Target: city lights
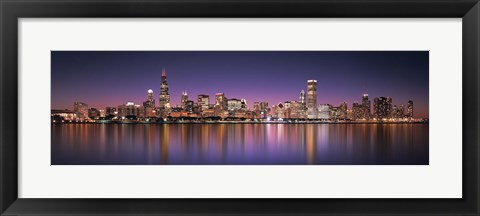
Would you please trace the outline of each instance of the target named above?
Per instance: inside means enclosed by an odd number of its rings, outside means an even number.
[[[216,93],[212,103],[208,94],[199,94],[196,101],[189,100],[188,91],[181,91],[181,105],[171,106],[169,89],[166,71],[163,67],[162,72],[158,106],[156,106],[153,89],[147,89],[147,98],[142,105],[130,101],[116,107],[105,107],[105,109],[89,108],[88,104],[83,102],[74,102],[74,111],[66,110],[52,110],[52,123],[90,122],[113,123],[142,122],[146,123],[165,122],[269,122],[287,123],[296,122],[341,123],[369,122],[373,123],[412,122],[427,122],[427,119],[414,119],[413,101],[408,101],[406,107],[402,104],[394,106],[392,97],[378,97],[373,99],[373,108],[368,93],[361,94],[361,103],[354,102],[349,109],[347,102],[343,102],[338,107],[330,104],[317,104],[317,80],[307,80],[307,92],[301,89],[297,100],[284,101],[271,106],[265,101],[253,102],[253,109],[249,108],[245,99],[229,98],[223,93]]]

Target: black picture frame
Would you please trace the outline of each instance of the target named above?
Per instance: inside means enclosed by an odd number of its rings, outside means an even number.
[[[479,105],[480,19],[480,5],[477,0],[302,0],[260,0],[256,1],[248,0],[145,0],[141,1],[131,0],[110,1],[106,0],[0,0],[1,30],[0,63],[1,67],[0,78],[1,82],[0,95],[0,167],[0,205],[1,215],[480,215],[479,158],[480,154],[478,144]],[[18,71],[18,18],[71,17],[110,18],[127,17],[208,17],[217,18],[246,17],[269,18],[296,17],[399,18],[463,18],[462,26],[463,72],[462,77],[463,123],[463,166],[462,199],[22,199],[18,198],[18,126]]]

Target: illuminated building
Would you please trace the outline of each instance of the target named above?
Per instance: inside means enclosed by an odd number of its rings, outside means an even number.
[[[146,109],[147,107],[150,108],[154,108],[155,106],[155,102],[153,94],[153,90],[151,89],[150,88],[147,92],[147,101],[144,102],[143,105]]]
[[[315,80],[308,80],[307,83],[307,116],[309,119],[313,119],[317,117],[317,81]]]
[[[165,68],[163,68],[162,71],[162,75],[160,88],[159,101],[159,107],[162,109],[166,109],[170,108],[170,96],[167,82],[167,78]]]
[[[363,94],[362,101],[362,105],[363,113],[361,117],[368,120],[369,119],[371,118],[371,102],[368,97],[368,94]]]
[[[132,102],[128,102],[125,104],[120,105],[116,108],[118,108],[118,112],[117,110],[118,116],[119,118],[123,119],[127,118],[128,119],[132,119],[136,118],[139,113],[138,112],[139,106],[134,106],[136,105]]]
[[[304,90],[302,90],[299,95],[299,99],[298,104],[299,102],[297,109],[297,114],[298,118],[306,118],[306,109],[307,111],[306,105],[305,94]]]
[[[220,107],[223,110],[227,110],[227,103],[226,98],[224,94],[225,93],[216,93],[215,98],[216,105],[215,103],[215,105]]]
[[[344,119],[348,118],[347,117],[347,111],[348,109],[347,104],[346,102],[342,102],[344,103],[340,104],[339,108],[340,114],[339,118]]]
[[[81,102],[74,102],[74,111],[78,119],[79,118],[81,120],[87,119],[88,117],[88,108],[89,110],[88,104]]]
[[[198,95],[198,99],[197,102],[199,106],[201,106],[202,111],[203,110],[207,110],[209,107],[209,95],[201,94],[202,95]]]
[[[413,118],[414,113],[413,106],[413,101],[411,100],[409,100],[407,104],[407,112],[406,117],[411,118]]]
[[[363,101],[361,105],[359,103],[355,102],[354,102],[352,106],[352,118],[353,120],[364,119],[362,118],[368,119],[366,118],[365,118],[366,114],[365,109],[365,105],[364,107]]]
[[[100,113],[99,110],[98,110],[95,108],[90,108],[88,111],[88,117],[91,119],[98,119],[100,117]]]
[[[374,117],[378,120],[383,120],[384,118],[388,118],[390,115],[392,107],[392,99],[389,97],[380,97],[374,99]]]
[[[320,104],[318,107],[318,118],[324,120],[330,119],[331,117],[330,113],[331,111],[332,106],[329,104]]]
[[[280,119],[281,117],[282,119],[285,118],[285,108],[284,110],[285,106],[281,103],[279,103],[276,107],[276,117]]]
[[[285,101],[283,105],[284,105],[284,118],[291,118],[292,103],[289,101]]]
[[[194,106],[194,102],[190,100],[189,99],[186,103],[185,107],[185,111],[189,113],[193,113]]]
[[[399,111],[396,105],[393,105],[390,115],[390,118],[396,118],[398,114]]]
[[[261,114],[260,103],[258,102],[254,102],[253,107],[253,118],[260,118],[260,112]]]
[[[227,99],[227,107],[228,111],[236,111],[242,109],[242,104],[241,100],[234,98],[230,99]]]
[[[188,100],[188,95],[186,91],[183,91],[181,97],[181,108],[185,109],[186,108],[186,104]]]
[[[102,118],[106,117],[106,113],[105,110],[99,110],[100,116]]]
[[[51,118],[53,122],[57,122],[68,121],[73,121],[77,119],[77,116],[75,112],[71,110],[51,110]]]
[[[113,107],[106,107],[105,110],[105,114],[107,119],[111,119],[115,117],[117,114],[117,108]]]
[[[341,112],[339,107],[330,107],[330,113],[329,111],[330,116],[330,119],[334,119],[335,120],[340,118]]]
[[[404,111],[404,106],[405,105],[401,104],[398,109],[397,118],[403,118],[405,116]]]

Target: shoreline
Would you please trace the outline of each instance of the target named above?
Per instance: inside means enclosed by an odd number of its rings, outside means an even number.
[[[383,124],[430,124],[427,122],[312,122],[257,122],[233,122],[224,121],[220,122],[51,122],[52,125],[69,124]]]

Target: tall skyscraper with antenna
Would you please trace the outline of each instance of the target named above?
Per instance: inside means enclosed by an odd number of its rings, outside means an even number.
[[[170,97],[167,81],[167,77],[165,68],[163,68],[162,71],[162,75],[160,88],[159,101],[159,107],[162,109],[166,109],[170,108]]]
[[[181,106],[184,110],[185,109],[187,104],[188,98],[188,96],[187,91],[183,91],[182,93],[181,100]]]

